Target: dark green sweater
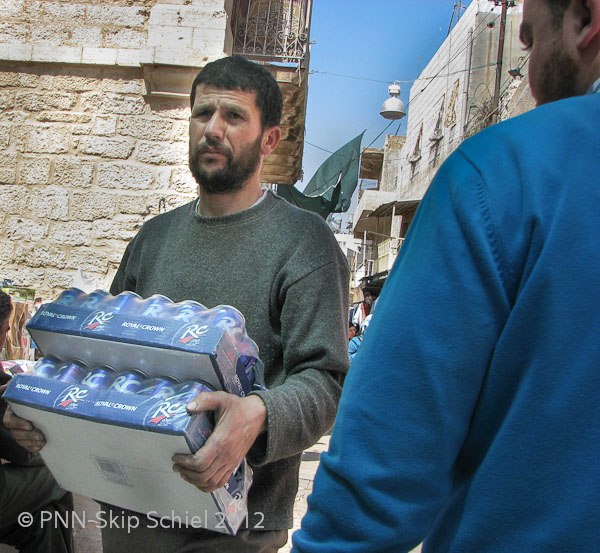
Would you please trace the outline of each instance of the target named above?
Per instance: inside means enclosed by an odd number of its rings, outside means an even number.
[[[301,452],[314,443],[333,423],[341,390],[342,376],[348,369],[347,338],[347,305],[349,272],[346,260],[327,224],[317,215],[294,207],[268,190],[263,200],[246,211],[222,217],[202,217],[195,212],[195,201],[149,220],[128,246],[111,288],[111,294],[130,289],[144,297],[161,293],[174,301],[195,300],[210,308],[222,304],[234,306],[245,315],[248,335],[259,345],[268,391],[259,393],[267,408],[267,439],[258,439],[247,457],[255,472],[249,499],[249,528],[261,523],[266,530],[291,528]]]

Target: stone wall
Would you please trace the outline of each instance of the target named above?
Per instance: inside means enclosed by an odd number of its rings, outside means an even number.
[[[12,279],[17,285],[32,287],[48,300],[70,285],[107,288],[127,244],[147,218],[187,202],[196,195],[196,186],[187,167],[189,106],[187,96],[150,94],[144,71],[166,63],[194,69],[222,55],[228,38],[224,0],[114,0],[60,1],[0,0],[0,261],[2,268],[0,279]]]

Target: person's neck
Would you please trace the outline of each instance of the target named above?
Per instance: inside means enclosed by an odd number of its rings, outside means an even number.
[[[216,217],[228,215],[246,210],[253,206],[263,195],[263,191],[260,187],[260,183],[257,181],[254,183],[248,183],[240,190],[223,194],[212,194],[206,193],[200,186],[199,191],[199,198],[197,210],[200,215],[207,217]]]

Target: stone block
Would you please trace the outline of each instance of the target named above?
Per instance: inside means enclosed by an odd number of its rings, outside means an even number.
[[[17,159],[17,154],[13,153],[4,152],[0,152],[0,183],[5,184],[14,184],[16,179]],[[0,190],[4,190],[3,186]]]
[[[179,120],[184,121],[188,124],[191,111],[189,105],[189,98],[161,98],[152,101],[152,111],[153,115],[173,120]]]
[[[123,216],[119,219],[95,221],[93,225],[95,239],[106,239],[130,241],[137,233],[141,225],[141,221],[139,217],[131,216],[126,218]]]
[[[65,251],[56,247],[44,245],[17,245],[15,252],[15,263],[35,268],[46,267],[54,267],[60,269],[65,268],[66,265],[67,255]]]
[[[82,47],[78,46],[53,46],[34,44],[33,43],[32,48],[31,60],[39,62],[70,63],[80,63],[82,60]]]
[[[97,182],[100,187],[111,189],[128,190],[147,190],[154,187],[155,175],[154,171],[150,168],[135,164],[100,163],[98,167],[98,175]]]
[[[51,291],[48,296],[49,297],[54,298],[59,290],[68,288],[72,286],[77,275],[77,271],[68,271],[62,270],[46,269],[44,285],[45,288]]]
[[[26,42],[27,37],[29,30],[27,25],[11,22],[2,22],[0,25],[0,42],[5,43],[22,43]]]
[[[100,273],[105,273],[108,268],[108,263],[109,259],[107,255],[97,249],[83,248],[72,248],[69,257],[67,264],[67,269],[78,269],[84,271],[90,271]]]
[[[33,242],[37,242],[45,238],[48,232],[49,223],[45,221],[40,221],[18,217],[10,217],[6,225],[6,237],[14,241],[20,240]]]
[[[8,110],[14,108],[15,105],[16,95],[15,91],[9,90],[0,90],[0,110]]]
[[[84,46],[81,57],[81,63],[107,65],[113,65],[116,63],[117,53],[117,48],[106,48],[90,47]]]
[[[7,61],[31,61],[33,58],[33,45],[29,44],[16,44],[2,43],[0,46],[0,59]]]
[[[45,185],[49,184],[51,163],[50,158],[42,157],[23,157],[21,164],[21,168],[19,174],[19,183],[23,185]]]
[[[88,26],[78,26],[72,29],[71,41],[71,45],[78,46],[99,47],[103,46],[102,41],[102,29],[98,27]]]
[[[213,20],[219,20],[225,18],[226,14],[221,15],[223,4],[222,2],[209,2],[202,5],[192,5],[180,6],[159,4],[153,7],[149,22],[151,27],[155,25],[162,25],[188,27],[195,28],[212,24]],[[212,17],[213,14],[217,14],[217,17]]]
[[[109,194],[101,192],[74,192],[71,201],[71,218],[84,221],[92,221],[105,218],[111,219],[115,214],[117,199],[115,194]]]
[[[39,290],[44,282],[45,272],[43,269],[34,269],[23,267],[5,267],[3,270],[3,277],[12,280],[22,286]]]
[[[72,109],[77,104],[77,98],[75,94],[71,94],[59,92],[51,93],[28,92],[21,92],[16,95],[15,104],[15,108],[30,111],[38,111],[55,109],[65,111]]]
[[[193,29],[189,27],[182,27],[163,25],[157,25],[151,27],[148,33],[148,46],[160,46],[168,48],[188,48],[192,46]]]
[[[106,94],[92,93],[82,98],[81,103],[83,111],[92,111],[104,114],[109,113],[121,115],[142,115],[146,110],[146,105],[143,98],[131,96],[124,96],[116,94]]]
[[[138,27],[143,27],[150,15],[149,10],[143,7],[116,6],[98,5],[99,6],[89,5],[86,11],[86,24],[91,25],[118,25],[131,28]]]
[[[43,153],[52,154],[67,153],[69,150],[69,142],[70,134],[69,130],[63,127],[24,125],[16,125],[13,131],[13,135],[14,145],[17,151],[28,153]]]
[[[91,115],[68,112],[63,112],[49,111],[39,113],[36,117],[36,121],[43,122],[77,123],[82,124],[89,123],[92,119]]]
[[[8,215],[24,213],[30,195],[26,187],[22,186],[11,186],[5,185],[0,187],[0,213],[10,214]]]
[[[55,89],[76,92],[85,92],[95,90],[100,86],[100,79],[75,75],[56,75],[54,79],[53,85]]]
[[[102,91],[120,94],[136,94],[141,95],[142,91],[143,79],[114,79],[106,78],[103,79],[100,87]]]
[[[67,221],[69,212],[69,192],[61,187],[55,186],[49,186],[32,193],[30,199],[28,206],[29,212],[37,217],[57,221]]]
[[[176,192],[183,194],[197,194],[198,185],[188,167],[179,167],[174,169],[173,170],[171,180],[173,188]]]
[[[131,66],[135,67],[139,66],[142,62],[150,63],[153,57],[146,55],[144,59],[141,51],[137,49],[127,49],[119,48],[117,51],[116,65],[121,66]]]
[[[8,147],[10,140],[10,125],[6,124],[0,124],[0,148],[4,148],[4,149]]]
[[[152,141],[167,141],[170,137],[173,123],[167,120],[160,118],[124,117],[122,117],[119,122],[118,129],[119,135],[128,136],[140,139]]]
[[[70,29],[62,25],[41,25],[32,28],[30,40],[31,43],[41,43],[47,45],[55,45],[59,46],[64,45],[69,45],[71,33]]]
[[[113,115],[109,115],[101,116],[100,115],[95,118],[93,129],[93,134],[100,136],[111,136],[116,133],[117,117]]]
[[[147,32],[125,28],[119,29],[107,29],[104,33],[103,46],[113,48],[123,48],[138,49],[146,46],[147,38]]]
[[[34,1],[30,0],[25,3],[23,13],[23,19],[29,23],[38,24],[41,22],[47,23],[63,23],[66,21],[82,24],[85,11],[85,6],[81,4],[63,2],[43,1]]]
[[[11,18],[18,18],[22,14],[23,6],[23,0],[0,0],[0,20],[5,20]]]
[[[53,182],[58,185],[62,186],[81,187],[88,187],[92,185],[95,165],[94,162],[79,160],[73,157],[60,157],[55,160],[55,166]]]
[[[48,241],[52,244],[63,246],[87,246],[91,245],[92,239],[92,224],[88,222],[72,221],[67,222],[58,222],[53,224],[48,235]]]
[[[89,135],[91,132],[91,128],[90,126],[78,125],[74,125],[71,129],[73,136]]]
[[[40,76],[25,73],[11,72],[6,72],[0,71],[0,87],[19,87],[23,88],[26,87],[33,88],[37,87],[40,79]]]
[[[142,162],[157,165],[181,165],[187,163],[188,155],[188,148],[187,144],[177,143],[172,144],[144,142],[138,142],[134,158]]]
[[[80,153],[90,155],[97,155],[104,158],[121,159],[125,159],[129,158],[134,148],[134,144],[126,139],[113,138],[105,137],[89,136],[82,139],[79,149]]]
[[[173,126],[173,132],[170,138],[175,141],[188,142],[189,138],[189,121],[176,121]]]

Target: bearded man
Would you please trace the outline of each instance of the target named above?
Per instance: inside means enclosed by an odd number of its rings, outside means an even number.
[[[494,126],[463,142],[439,170],[423,200],[379,300],[377,310],[344,386],[329,452],[323,454],[301,530],[294,534],[294,553],[407,553],[423,541],[422,553],[537,553],[560,552],[597,553],[600,549],[600,407],[600,293],[600,139],[600,0],[524,0],[521,40],[530,52],[529,82],[539,108]]]
[[[113,295],[128,289],[144,297],[159,293],[176,301],[195,300],[210,308],[220,304],[232,305],[244,314],[249,335],[259,345],[267,389],[242,398],[222,392],[201,394],[187,406],[190,413],[213,410],[217,422],[213,433],[197,454],[174,456],[174,468],[187,482],[208,493],[224,485],[245,456],[255,472],[248,500],[249,517],[235,537],[195,528],[158,529],[154,518],[133,531],[108,526],[103,529],[103,553],[139,551],[146,553],[198,552],[271,553],[285,545],[292,522],[301,453],[331,427],[335,416],[343,378],[348,366],[347,329],[349,270],[344,256],[327,224],[317,215],[294,207],[259,185],[263,158],[274,150],[279,141],[283,97],[275,80],[265,68],[236,55],[207,64],[192,83],[190,129],[190,168],[199,185],[198,199],[148,221],[128,246],[111,287]],[[24,444],[35,450],[43,446],[43,437],[11,414],[8,421]],[[119,517],[131,514],[112,507],[112,514]]]

